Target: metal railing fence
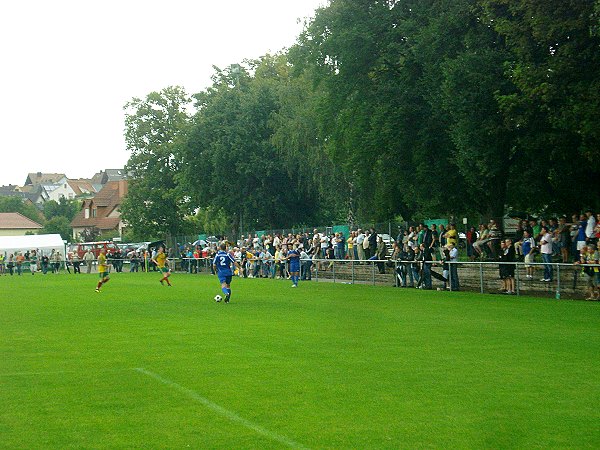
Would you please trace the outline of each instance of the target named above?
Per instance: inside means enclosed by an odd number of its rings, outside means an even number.
[[[366,284],[438,290],[462,290],[482,293],[496,293],[500,291],[500,267],[513,267],[508,278],[514,279],[514,294],[561,298],[584,298],[588,295],[598,296],[600,283],[600,264],[567,264],[563,263],[464,261],[455,262],[430,261],[372,260],[306,259],[300,261],[300,279],[348,284]],[[289,267],[286,262],[247,260],[238,276],[249,278],[259,278],[288,279]],[[173,272],[193,274],[212,273],[212,257],[199,258],[169,258]],[[63,260],[59,261],[53,260],[45,266],[38,261],[34,271],[43,273],[66,271],[96,272],[96,262]],[[149,260],[109,260],[112,272],[158,271]],[[32,262],[24,261],[18,268],[14,261],[10,268],[8,260],[0,265],[0,273],[9,274],[28,273]],[[543,281],[542,269],[551,269],[551,281]]]

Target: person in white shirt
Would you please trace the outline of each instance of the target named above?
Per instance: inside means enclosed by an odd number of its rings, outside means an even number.
[[[263,277],[266,278],[274,278],[275,274],[275,268],[273,262],[273,257],[269,251],[266,248],[261,254],[262,265]]]
[[[553,251],[552,246],[552,235],[545,225],[541,230],[540,251],[544,265],[544,278],[539,281],[548,282],[552,281],[553,274],[552,261],[552,255]]]
[[[311,280],[311,270],[312,260],[310,255],[303,248],[300,253],[301,275],[301,280]]]
[[[594,229],[596,225],[595,217],[594,216],[591,210],[587,210],[589,211],[586,211],[587,221],[585,230],[586,242],[588,243],[592,243],[592,239],[594,239]]]
[[[326,251],[329,245],[329,238],[324,234],[320,236],[320,240],[321,256],[322,259],[326,259],[327,255],[326,256]]]
[[[450,287],[450,291],[459,291],[458,264],[458,250],[453,243],[448,243],[447,247],[449,251]]]
[[[357,232],[358,234],[355,240],[355,245],[357,249],[358,256],[358,260],[363,260],[365,259],[365,255],[363,245],[363,243],[365,239],[365,235],[361,229],[358,229]]]

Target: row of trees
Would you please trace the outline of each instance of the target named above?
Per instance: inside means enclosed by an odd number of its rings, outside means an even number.
[[[479,214],[500,217],[507,206],[530,212],[563,212],[600,206],[600,0],[331,0],[327,6],[317,10],[292,48],[280,54],[215,69],[212,87],[190,96],[180,87],[170,87],[126,104],[126,140],[131,156],[127,167],[133,174],[122,215],[139,234],[181,234],[198,227],[269,228],[336,221],[380,221],[399,216],[408,221],[427,216]]]

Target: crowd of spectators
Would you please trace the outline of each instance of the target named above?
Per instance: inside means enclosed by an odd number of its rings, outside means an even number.
[[[260,236],[248,234],[232,245],[234,255],[241,264],[241,276],[251,278],[288,278],[286,252],[297,247],[301,256],[301,279],[310,280],[316,270],[326,271],[332,269],[334,260],[355,260],[358,265],[372,260],[380,273],[385,273],[388,266],[397,272],[399,286],[432,289],[432,277],[442,281],[445,289],[459,290],[458,264],[460,246],[467,250],[462,260],[491,260],[500,262],[501,291],[510,294],[515,292],[514,274],[515,270],[514,262],[523,261],[526,272],[525,280],[534,280],[535,262],[542,261],[544,272],[540,282],[553,282],[553,262],[581,264],[588,289],[587,298],[596,299],[600,296],[600,274],[598,268],[586,266],[599,263],[597,243],[600,237],[600,215],[588,210],[585,214],[545,219],[528,219],[520,222],[514,235],[504,236],[495,220],[480,224],[477,230],[473,225],[462,236],[461,240],[455,224],[430,226],[424,223],[400,229],[395,240],[386,240],[372,228],[352,230],[346,235],[341,232],[322,233],[317,230],[294,234],[273,233]],[[65,268],[70,273],[79,273],[82,264],[89,274],[96,260],[95,256],[90,250],[81,257],[75,252],[69,252],[65,259],[59,251],[46,255],[37,250],[6,254],[0,251],[0,274],[20,275],[25,272],[58,273]],[[211,245],[189,245],[167,250],[169,260],[178,259],[179,269],[191,273],[198,273],[204,269],[212,271],[211,261],[218,247],[216,242]],[[152,261],[154,249],[118,249],[107,254],[108,260],[116,272],[122,272],[126,260],[130,272],[157,270]],[[437,274],[432,268],[442,266],[442,274]]]
[[[0,251],[0,275],[20,276],[25,273],[29,273],[33,275],[39,272],[44,274],[49,273],[59,273],[64,266],[65,262],[61,252],[53,250],[48,254],[43,252],[38,249],[12,252],[7,253]]]

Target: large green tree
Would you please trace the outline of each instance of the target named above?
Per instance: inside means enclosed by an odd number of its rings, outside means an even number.
[[[126,169],[130,175],[129,180],[128,193],[121,206],[122,218],[141,235],[152,236],[177,235],[187,232],[185,217],[191,212],[188,198],[180,187],[176,177],[181,170],[181,150],[186,144],[189,118],[188,109],[191,105],[189,97],[181,87],[169,87],[157,92],[152,92],[143,99],[135,98],[125,105],[125,136],[127,148],[131,153]]]
[[[248,61],[245,66],[235,65],[223,70],[217,69],[211,88],[196,95],[198,111],[193,120],[193,128],[185,155],[183,177],[187,191],[198,206],[222,209],[230,220],[230,230],[265,228],[274,228],[311,221],[318,209],[317,196],[310,186],[303,185],[298,172],[288,170],[272,139],[274,128],[273,116],[280,108],[279,87],[286,78],[286,67],[276,57],[266,56],[257,61]]]
[[[71,221],[80,209],[80,201],[76,200],[68,200],[62,196],[59,201],[50,200],[45,203],[43,208],[44,216],[49,220],[55,217],[64,217]]]
[[[520,155],[520,179],[512,177],[510,203],[525,207],[562,211],[589,206],[600,207],[600,191],[597,187],[600,174],[600,38],[598,31],[598,2],[591,0],[483,0],[490,23],[505,39],[511,54],[511,64],[506,66],[506,75],[516,87],[516,93],[498,96],[507,122],[518,133],[515,143]]]
[[[70,219],[63,216],[55,216],[47,221],[44,226],[44,228],[37,234],[60,234],[63,240],[72,241],[72,229],[70,223]]]
[[[336,165],[341,165],[347,178],[351,179],[357,191],[360,216],[367,219],[386,219],[399,213],[407,220],[416,216],[449,213],[465,207],[465,181],[460,173],[449,128],[450,119],[443,107],[444,62],[456,56],[465,46],[466,37],[475,23],[470,2],[414,1],[365,1],[333,0],[327,8],[321,9],[290,53],[291,60],[299,70],[310,73],[316,87],[323,92],[317,110],[328,152]]]
[[[0,197],[0,212],[8,212],[19,213],[32,220],[42,224],[45,222],[45,218],[39,209],[29,201],[25,201],[19,197]]]

